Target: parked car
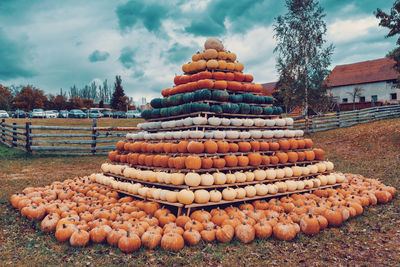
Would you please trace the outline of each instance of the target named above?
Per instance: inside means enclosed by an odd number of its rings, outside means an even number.
[[[93,118],[101,118],[102,116],[102,114],[97,110],[86,110],[85,113],[86,117]]]
[[[57,114],[50,110],[49,111],[45,111],[45,118],[57,118]]]
[[[57,110],[49,110],[56,114],[56,117],[58,117],[59,113]]]
[[[127,116],[126,112],[120,111],[115,112],[113,114],[113,118],[127,118]]]
[[[9,118],[9,114],[4,110],[0,110],[0,118]]]
[[[111,111],[107,110],[104,110],[100,112],[104,115],[101,117],[107,117],[112,118],[113,117],[113,113]]]
[[[85,118],[87,117],[85,113],[82,111],[78,109],[73,109],[75,110],[71,110],[68,115],[68,118]]]
[[[128,110],[126,114],[127,118],[136,118],[140,117],[140,112],[139,112],[136,110]]]
[[[26,113],[22,110],[17,110],[13,112],[12,115],[13,118],[25,118],[27,117]]]
[[[58,114],[58,118],[68,118],[68,114],[70,113],[66,110],[60,110],[60,112]]]
[[[31,118],[44,118],[45,116],[45,111],[44,113],[43,109],[33,109],[31,112]]]

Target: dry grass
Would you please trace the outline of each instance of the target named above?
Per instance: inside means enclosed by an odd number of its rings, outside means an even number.
[[[200,244],[194,247],[186,247],[179,253],[166,252],[161,250],[152,251],[143,249],[132,254],[126,255],[107,245],[91,245],[86,248],[73,248],[66,244],[60,244],[56,242],[53,235],[42,232],[38,223],[29,221],[21,217],[8,203],[9,196],[27,186],[45,185],[53,181],[91,173],[98,170],[103,157],[43,157],[37,156],[26,158],[23,153],[0,146],[0,180],[1,184],[0,195],[0,265],[152,265],[218,265],[231,266],[244,265],[248,266],[283,265],[398,265],[400,261],[400,202],[398,196],[389,204],[367,208],[363,215],[349,221],[339,228],[330,228],[315,237],[311,237],[301,234],[292,242],[285,242],[272,239],[258,240],[245,246],[237,241],[226,244]],[[376,178],[399,189],[400,159],[400,119],[393,119],[325,132],[312,135],[315,146],[325,149],[329,158],[336,163],[335,169],[345,172],[359,173],[369,177]]]

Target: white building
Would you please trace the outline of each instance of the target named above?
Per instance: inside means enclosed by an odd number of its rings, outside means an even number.
[[[345,65],[340,65],[335,67],[325,80],[330,93],[337,98],[338,102],[343,105],[353,102],[353,98],[350,94],[354,92],[354,88],[357,87],[362,88],[359,98],[358,96],[355,101],[361,108],[376,104],[395,104],[400,103],[400,89],[396,87],[396,81],[400,74],[393,67],[396,62],[389,58],[384,58],[375,60],[368,61]]]

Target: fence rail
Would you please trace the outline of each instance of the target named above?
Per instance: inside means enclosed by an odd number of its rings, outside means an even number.
[[[117,148],[115,144],[120,138],[125,136],[127,131],[136,131],[137,127],[97,127],[97,121],[94,119],[91,127],[78,127],[56,126],[31,125],[31,122],[26,122],[25,125],[21,125],[6,123],[5,119],[2,119],[0,126],[1,133],[0,142],[7,146],[22,149],[29,153],[39,151],[46,154],[67,155],[100,155],[107,154],[109,150]]]
[[[307,120],[305,119],[301,119],[295,120],[294,128],[303,130],[307,133],[317,132],[356,125],[361,123],[365,123],[380,120],[400,117],[400,104],[398,105],[393,105],[374,107],[363,109],[362,110],[346,111],[328,114],[323,116],[317,116],[311,117]]]

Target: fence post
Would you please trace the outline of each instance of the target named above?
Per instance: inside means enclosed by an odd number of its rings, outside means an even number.
[[[97,125],[96,118],[93,118],[92,129],[92,145],[91,143],[92,150],[91,152],[93,156],[96,152],[96,141],[97,137],[96,134],[96,129],[95,129]]]
[[[336,115],[337,123],[337,128],[340,128],[340,123],[341,125],[340,120],[340,111],[337,111]]]
[[[31,147],[31,139],[30,135],[31,131],[30,124],[31,126],[31,122],[26,122],[26,131],[25,135],[26,139],[26,145],[25,147],[27,152],[30,153],[32,152]]]
[[[310,126],[309,124],[310,129],[309,130],[311,134],[313,131],[313,119],[311,116]]]
[[[357,109],[356,114],[356,121],[358,125],[359,123],[359,109]]]
[[[3,143],[5,143],[5,128],[4,130],[5,124],[4,126],[5,122],[5,119],[2,119],[1,124],[2,129],[1,133],[2,131],[1,138]]]
[[[16,147],[17,145],[17,135],[16,130],[17,130],[15,126],[16,126],[16,122],[14,122],[13,125],[13,136],[12,143],[12,147]]]

